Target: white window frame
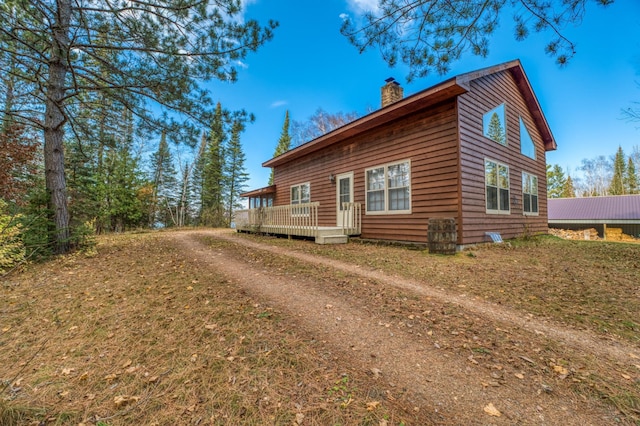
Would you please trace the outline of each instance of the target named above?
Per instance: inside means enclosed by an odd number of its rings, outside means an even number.
[[[310,182],[306,182],[290,186],[290,192],[289,190],[290,198],[290,205],[306,204],[311,202]],[[309,211],[308,207],[306,208],[300,208],[298,209],[292,208],[292,216],[309,216]],[[302,193],[302,187],[307,186],[308,199],[302,199],[300,194]],[[294,199],[294,188],[297,189],[298,199]]]
[[[383,215],[406,214],[411,214],[412,199],[411,182],[411,161],[407,159],[364,169],[365,189],[365,215]],[[406,186],[390,187],[389,169],[400,164],[407,164],[408,172],[408,185]],[[401,210],[394,210],[389,207],[390,199],[389,195],[391,190],[407,188],[408,192],[408,200],[409,208]],[[384,182],[382,188],[371,190],[369,188],[369,172],[378,169],[383,169]],[[378,192],[382,190],[383,198],[383,210],[369,210],[369,194],[373,192]]]
[[[534,216],[539,216],[539,187],[538,183],[539,181],[537,176],[523,171],[522,174],[522,194],[523,202],[522,200],[523,215]],[[529,198],[530,211],[525,211],[525,198]],[[532,192],[527,192],[529,184],[535,190],[535,194]],[[535,196],[535,211],[532,210],[533,202],[533,196]],[[533,180],[535,180],[535,189],[533,184]]]
[[[510,183],[511,181],[509,167],[508,165],[489,158],[485,158],[483,163],[484,167],[485,183],[484,187],[485,197],[485,206],[487,214],[494,214],[507,215],[511,214],[511,203],[510,198],[511,194]],[[493,163],[497,166],[496,181],[496,185],[490,184],[487,179],[487,163]],[[487,190],[489,187],[496,188],[497,209],[489,209],[488,202]],[[508,188],[501,187],[500,182],[500,168],[506,168]],[[501,190],[505,189],[507,190],[507,200],[509,208],[506,210],[500,208],[501,204],[501,199],[504,198],[501,194]]]

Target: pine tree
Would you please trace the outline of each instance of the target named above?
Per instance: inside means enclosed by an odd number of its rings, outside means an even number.
[[[191,197],[193,201],[192,209],[193,207],[195,214],[194,220],[196,225],[201,224],[202,220],[203,204],[203,180],[205,160],[205,155],[208,144],[207,132],[202,132],[200,142],[194,156],[194,162],[191,180]]]
[[[201,215],[202,223],[206,226],[220,227],[226,224],[224,216],[223,196],[224,192],[224,174],[226,159],[225,144],[226,138],[226,134],[224,130],[224,120],[222,108],[218,102],[209,134],[209,138],[202,166],[202,211]]]
[[[626,171],[625,181],[625,185],[628,194],[638,194],[638,176],[636,171],[635,164],[632,157],[629,156]]]
[[[547,192],[549,198],[557,198],[562,197],[564,192],[567,179],[562,168],[558,165],[553,165],[547,164]]]
[[[505,144],[506,140],[505,132],[502,126],[499,115],[495,111],[491,116],[487,131],[487,136],[494,141],[501,144]]]
[[[166,133],[162,132],[161,138],[159,144],[158,151],[152,155],[152,179],[153,191],[151,211],[149,213],[150,226],[153,227],[157,222],[161,222],[165,227],[170,226],[172,222],[169,211],[174,204],[176,197],[176,188],[177,182],[176,177],[176,173],[171,153],[166,138]]]
[[[76,109],[83,97],[93,99],[97,93],[120,103],[157,128],[164,123],[152,112],[167,108],[176,120],[186,117],[170,129],[181,129],[195,120],[204,122],[209,113],[210,102],[199,82],[213,80],[234,81],[237,76],[235,64],[269,40],[278,24],[272,20],[265,28],[253,20],[241,21],[238,17],[242,9],[242,1],[222,0],[214,2],[187,2],[179,1],[109,2],[105,0],[82,2],[67,0],[8,0],[0,4],[0,75],[12,74],[17,80],[0,80],[0,93],[6,93],[3,86],[20,85],[31,90],[19,90],[24,97],[6,112],[19,123],[41,132],[44,142],[45,181],[50,215],[49,219],[54,229],[52,242],[57,253],[68,252],[70,231],[64,144],[68,130],[77,128]],[[19,64],[20,73],[10,73],[13,64]],[[146,108],[150,102],[163,108]]]
[[[614,158],[613,167],[613,174],[608,193],[611,195],[622,195],[626,193],[625,184],[626,167],[625,160],[625,155],[620,145]]]
[[[274,158],[285,153],[290,149],[291,141],[291,137],[289,134],[289,127],[290,123],[288,110],[287,109],[285,116],[284,122],[279,140],[274,153]],[[273,186],[274,172],[272,168],[268,184]]]
[[[233,221],[233,213],[236,208],[242,207],[239,194],[241,194],[246,187],[245,183],[249,178],[244,165],[245,161],[245,155],[242,149],[240,138],[240,134],[243,130],[243,126],[241,122],[235,121],[232,127],[231,135],[227,149],[227,153],[225,173],[226,189],[226,199],[227,217],[229,222]]]
[[[567,177],[562,189],[561,196],[563,198],[575,198],[576,196],[574,185],[571,176],[567,176]]]

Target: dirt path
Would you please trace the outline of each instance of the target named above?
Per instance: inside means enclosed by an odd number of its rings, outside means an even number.
[[[286,313],[292,323],[314,339],[323,343],[329,356],[335,356],[336,362],[347,362],[377,377],[386,384],[389,398],[396,392],[408,394],[416,410],[426,411],[433,424],[540,424],[596,425],[614,423],[616,413],[599,402],[574,392],[560,381],[551,386],[539,375],[529,373],[526,367],[537,362],[519,348],[543,346],[549,342],[567,347],[567,351],[601,359],[605,362],[628,363],[638,349],[613,342],[607,342],[587,332],[572,330],[552,325],[496,305],[462,295],[454,295],[427,285],[354,266],[347,263],[320,258],[238,238],[226,231],[196,231],[170,234],[185,250],[185,254],[203,266],[223,273],[236,285],[258,298]],[[366,298],[364,291],[346,295],[328,290],[311,277],[289,277],[271,273],[268,266],[251,263],[224,250],[212,248],[203,242],[203,237],[210,237],[287,257],[335,271],[353,274],[414,295],[456,305],[473,321],[489,321],[494,329],[507,333],[515,351],[508,364],[480,363],[471,350],[452,351],[433,341],[418,337],[405,327],[401,328],[382,308],[383,300]],[[492,412],[493,407],[501,413]]]

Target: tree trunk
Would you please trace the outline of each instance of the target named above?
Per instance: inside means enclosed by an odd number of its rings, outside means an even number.
[[[55,227],[55,231],[51,238],[55,253],[60,254],[68,251],[70,234],[66,187],[64,151],[64,126],[66,119],[63,109],[65,90],[65,81],[68,70],[68,56],[69,40],[68,34],[71,10],[70,0],[57,0],[57,8],[56,21],[53,26],[53,34],[51,55],[49,63],[49,72],[46,93],[47,98],[44,121],[44,148],[45,180],[52,223]]]

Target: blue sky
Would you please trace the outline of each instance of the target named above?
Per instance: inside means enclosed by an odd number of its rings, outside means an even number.
[[[228,109],[245,109],[257,118],[241,136],[246,158],[245,166],[250,175],[247,190],[266,186],[270,172],[260,165],[271,158],[280,135],[286,109],[293,120],[304,121],[319,108],[331,113],[355,111],[362,115],[379,107],[381,87],[387,77],[393,76],[403,85],[405,96],[417,92],[455,75],[515,59],[521,60],[558,144],[558,150],[547,154],[547,163],[559,165],[576,177],[582,159],[613,155],[620,144],[627,155],[640,143],[640,123],[630,123],[622,118],[621,110],[640,101],[640,4],[637,0],[617,0],[607,8],[590,5],[580,26],[566,28],[563,34],[577,44],[577,54],[566,67],[560,68],[543,52],[547,34],[535,34],[521,43],[513,39],[513,23],[509,12],[503,15],[499,29],[490,41],[490,53],[485,59],[469,53],[453,64],[448,75],[433,75],[407,83],[405,78],[408,73],[403,64],[390,69],[375,49],[361,54],[340,34],[341,14],[355,15],[358,11],[357,2],[365,6],[375,0],[325,0],[321,2],[294,2],[282,0],[247,0],[245,17],[267,23],[268,18],[280,21],[274,39],[246,58],[239,68],[238,82],[231,84],[213,81],[209,86],[213,98]]]

